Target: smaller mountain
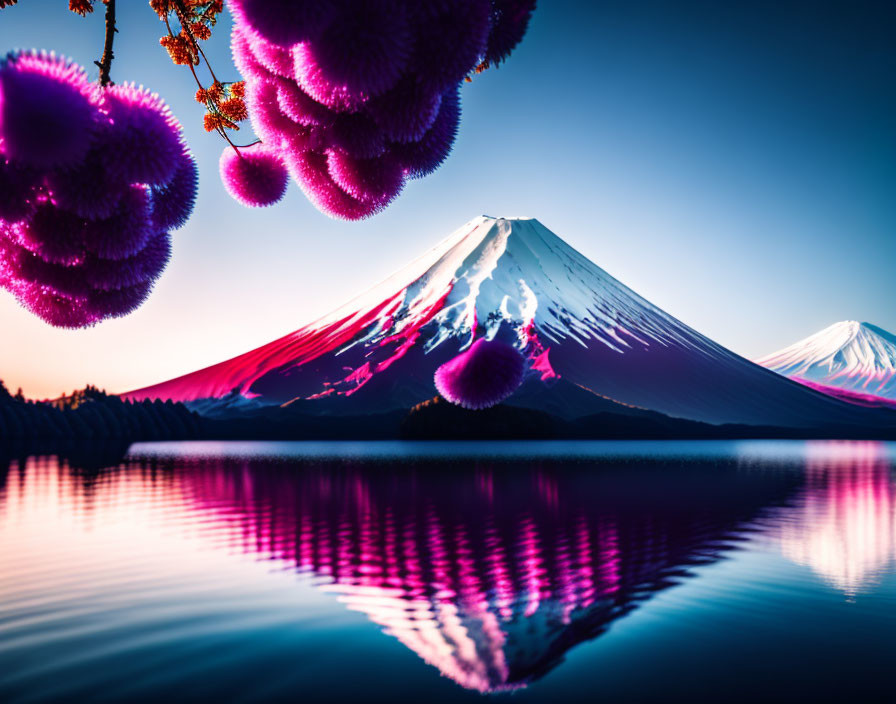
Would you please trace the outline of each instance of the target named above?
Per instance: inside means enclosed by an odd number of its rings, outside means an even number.
[[[850,395],[874,396],[896,401],[896,336],[868,322],[844,321],[834,324],[786,348],[758,360],[757,363],[783,375],[817,389],[825,391],[841,390],[848,393],[833,394],[850,401]]]

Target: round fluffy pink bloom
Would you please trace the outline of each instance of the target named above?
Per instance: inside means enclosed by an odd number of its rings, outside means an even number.
[[[295,81],[288,79],[277,80],[277,99],[280,110],[293,121],[304,126],[316,126],[330,124],[338,115],[324,105],[316,101],[306,93],[302,89]]]
[[[87,298],[66,296],[47,285],[29,281],[17,280],[5,285],[12,292],[23,307],[49,324],[58,327],[72,329],[86,327],[96,324],[103,316],[99,316],[89,307]]]
[[[401,164],[390,154],[370,159],[357,159],[339,150],[329,150],[327,157],[328,173],[336,184],[355,199],[376,204],[380,207],[384,207],[400,193],[404,184],[404,177]]]
[[[63,327],[81,327],[130,312],[145,299],[170,258],[171,244],[167,230],[185,223],[196,197],[196,167],[182,140],[180,127],[161,100],[142,89],[127,85],[100,89],[86,85],[82,70],[55,58],[28,54],[12,57],[2,64],[3,130],[10,126],[11,143],[5,130],[0,137],[0,285],[9,290],[23,306],[50,324]],[[52,165],[36,151],[25,153],[28,132],[21,127],[22,114],[31,114],[34,129],[43,129],[54,122],[52,114],[42,117],[37,112],[61,113],[78,125],[81,106],[88,106],[89,120],[80,138],[85,146],[75,159],[69,147],[53,137],[46,142],[60,151]],[[17,91],[23,86],[40,91],[43,102]]]
[[[234,62],[241,75],[248,81],[254,78],[266,78],[274,75],[256,56],[251,46],[251,31],[245,25],[236,23],[233,28],[231,39],[231,49]]]
[[[31,218],[17,230],[17,241],[28,250],[45,261],[58,264],[69,265],[79,263],[84,258],[85,221],[76,215],[60,209],[47,202],[42,202],[37,205]]]
[[[83,243],[87,250],[99,257],[110,260],[124,260],[134,255],[144,248],[150,237],[154,234],[153,203],[147,187],[140,185],[133,185],[126,190],[112,215],[107,219],[84,222]]]
[[[155,280],[147,280],[133,286],[111,290],[94,292],[86,303],[86,308],[94,320],[122,317],[131,313],[141,306],[147,299],[153,288]]]
[[[55,170],[47,175],[46,182],[53,199],[59,206],[84,218],[99,219],[110,217],[115,210],[122,195],[129,183],[105,166],[115,158],[111,147],[104,143],[97,143],[90,150],[82,161],[67,168]]]
[[[292,50],[294,58],[296,79],[303,90],[316,101],[335,111],[357,111],[369,98],[369,94],[364,91],[356,91],[342,83],[335,82],[326,76],[316,62],[310,44],[302,43],[295,46]]]
[[[523,38],[536,5],[536,0],[491,0],[493,8],[491,26],[486,53],[486,58],[493,63],[499,63],[506,59]]]
[[[43,168],[57,167],[74,163],[81,159],[89,148],[94,124],[95,108],[90,98],[93,94],[82,68],[62,58],[45,54],[10,54],[0,65],[0,136],[5,157],[22,165]]]
[[[418,9],[417,32],[413,64],[419,72],[421,81],[434,92],[441,92],[456,84],[472,71],[484,55],[488,40],[491,20],[492,4],[487,0],[455,0],[449,3],[422,3]]]
[[[14,222],[28,218],[33,212],[37,202],[40,184],[40,172],[16,164],[5,159],[0,154],[0,220]]]
[[[158,96],[141,87],[136,87],[131,83],[107,87],[104,92],[104,107],[108,112],[111,126],[103,130],[102,141],[106,148],[102,153],[109,156],[105,164],[106,168],[126,183],[142,183],[152,185],[161,185],[170,181],[184,148],[180,127],[167,106]]]
[[[231,0],[231,8],[238,21],[245,22],[268,41],[288,47],[300,42],[314,38],[335,14],[335,3],[330,0]]]
[[[404,167],[406,175],[410,178],[421,178],[435,171],[445,160],[450,152],[457,134],[460,117],[460,98],[458,88],[452,88],[443,96],[439,112],[433,124],[420,141],[403,144],[395,144],[392,149]]]
[[[379,156],[386,150],[386,138],[382,131],[366,113],[339,113],[327,129],[325,139],[330,147],[344,151],[357,158],[367,159]]]
[[[293,55],[289,47],[284,47],[267,41],[261,37],[250,33],[247,37],[248,46],[257,61],[273,74],[290,79],[294,79],[295,71]]]
[[[92,288],[103,291],[118,290],[132,287],[158,279],[170,259],[171,251],[170,235],[163,232],[151,236],[143,248],[131,256],[120,260],[110,260],[92,256],[84,264],[85,278]]]
[[[384,94],[370,100],[364,108],[382,130],[389,141],[400,142],[419,141],[434,122],[438,114],[442,98],[441,93],[430,88],[412,75],[405,77],[394,87]]]
[[[167,231],[179,228],[185,225],[194,208],[198,192],[198,170],[194,160],[186,149],[183,152],[170,182],[164,185],[150,187],[151,199],[151,219],[154,229]]]
[[[277,149],[285,136],[294,133],[307,134],[307,130],[303,130],[302,126],[292,120],[281,111],[278,99],[279,78],[266,79],[248,80],[246,86],[246,101],[252,126],[255,132],[269,147]]]
[[[303,48],[297,55],[296,69],[298,74],[307,68],[317,69],[317,81],[344,88],[351,94],[365,93],[371,95],[383,93],[394,85],[405,70],[413,50],[414,36],[404,4],[396,0],[366,0],[362,3],[346,3],[315,40],[298,45]]]
[[[468,409],[478,410],[496,405],[510,396],[522,384],[525,368],[523,356],[513,347],[500,341],[480,338],[467,350],[439,367],[434,376],[435,385],[442,396],[450,402]]]
[[[239,153],[229,147],[224,149],[219,164],[221,177],[227,190],[234,199],[249,207],[262,207],[271,205],[281,200],[285,193],[288,180],[288,172],[280,156],[263,145],[256,145],[252,147],[241,149]]]
[[[292,175],[300,185],[306,196],[318,209],[331,217],[350,220],[356,220],[368,217],[380,211],[383,207],[375,202],[364,202],[353,197],[338,186],[328,172],[326,155],[307,151],[296,151],[286,153],[287,164]]]

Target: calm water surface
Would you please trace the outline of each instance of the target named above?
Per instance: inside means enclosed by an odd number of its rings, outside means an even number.
[[[398,702],[511,701],[893,702],[896,698],[896,445],[883,442],[752,442],[467,444],[187,443],[134,445],[125,459],[0,458],[0,701],[381,701]]]

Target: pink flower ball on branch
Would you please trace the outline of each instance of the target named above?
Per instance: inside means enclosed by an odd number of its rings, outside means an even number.
[[[39,203],[28,223],[17,229],[19,234],[18,240],[25,248],[45,261],[58,264],[76,264],[83,260],[85,248],[84,244],[86,224],[83,218],[58,208],[47,202]]]
[[[315,40],[298,44],[297,72],[305,67],[314,68],[318,82],[344,88],[350,94],[365,93],[371,95],[381,94],[393,86],[405,70],[413,50],[414,36],[404,4],[396,0],[367,0],[345,4]]]
[[[238,152],[229,147],[225,148],[219,163],[221,177],[226,189],[234,199],[249,207],[262,207],[271,205],[281,200],[285,193],[288,180],[288,172],[280,156],[262,145],[257,145],[242,149]]]
[[[388,140],[396,142],[410,142],[420,140],[432,125],[438,114],[442,98],[441,93],[428,87],[418,80],[416,76],[410,75],[405,77],[394,87],[384,94],[370,100],[365,109],[381,129]]]
[[[83,69],[51,54],[10,54],[0,64],[0,134],[2,138],[4,156],[18,164],[39,168],[49,168],[70,165],[82,159],[89,148],[94,126],[95,106],[90,102],[93,94]]]
[[[460,118],[460,98],[458,88],[453,88],[443,96],[439,112],[433,124],[420,141],[394,145],[393,149],[409,178],[421,178],[435,171],[445,160],[450,152],[457,134]]]
[[[480,61],[486,50],[491,22],[492,4],[487,0],[456,0],[449,3],[422,3],[418,10],[417,33],[413,62],[420,75],[420,80],[434,92],[441,92],[463,80]]]
[[[525,370],[525,362],[519,351],[504,342],[480,338],[467,350],[439,367],[434,376],[435,385],[442,396],[450,402],[468,409],[477,410],[494,406],[507,398],[521,385]]]
[[[400,163],[390,154],[370,159],[357,159],[341,151],[330,150],[327,155],[328,173],[336,184],[349,195],[358,200],[376,204],[380,207],[384,207],[400,193],[404,184],[404,177]]]
[[[331,217],[352,220],[364,219],[380,211],[382,207],[379,203],[362,201],[353,197],[337,185],[328,172],[327,156],[314,152],[297,152],[287,153],[287,162],[290,172],[310,201],[320,210]]]
[[[184,147],[180,127],[165,103],[156,95],[131,83],[107,87],[104,92],[104,107],[108,112],[111,124],[102,134],[106,149],[103,153],[109,156],[104,166],[124,182],[157,185],[170,181]]]
[[[110,260],[124,260],[142,250],[154,232],[153,202],[147,187],[140,185],[132,185],[125,191],[112,215],[107,219],[87,221],[84,226],[83,246],[89,251],[99,257]]]
[[[246,23],[267,41],[288,47],[315,37],[335,15],[336,4],[330,0],[231,0],[231,7],[238,21]]]
[[[486,53],[486,59],[494,64],[505,60],[513,50],[522,40],[528,28],[529,22],[536,5],[536,0],[491,0],[493,6],[491,26]]]
[[[198,170],[192,156],[185,150],[182,154],[170,182],[163,185],[150,187],[152,201],[151,208],[151,220],[155,229],[167,231],[180,228],[185,225],[194,208],[198,192]]]

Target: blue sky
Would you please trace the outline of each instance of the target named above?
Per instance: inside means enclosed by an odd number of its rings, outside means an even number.
[[[0,291],[0,378],[34,396],[52,395],[91,382],[115,391],[142,386],[228,358],[293,330],[375,283],[478,214],[534,216],[622,282],[706,335],[750,358],[771,352],[840,319],[861,319],[896,331],[896,198],[896,45],[892,40],[896,6],[878,2],[674,2],[624,0],[594,3],[542,0],[526,39],[506,64],[464,85],[462,127],[451,158],[435,175],[412,183],[386,212],[360,224],[331,220],[313,208],[294,184],[283,203],[266,210],[246,210],[228,198],[217,176],[222,141],[204,132],[189,70],[172,65],[158,42],[163,27],[143,0],[122,0],[112,79],[134,81],[162,94],[182,122],[201,169],[200,197],[192,221],[175,235],[174,258],[148,303],[131,316],[84,331],[55,331],[20,309],[10,295]],[[102,9],[84,20],[66,11],[64,0],[24,0],[0,12],[0,50],[35,47],[54,50],[90,67],[102,51]],[[229,54],[229,22],[224,20],[206,46],[218,75],[237,79]]]

